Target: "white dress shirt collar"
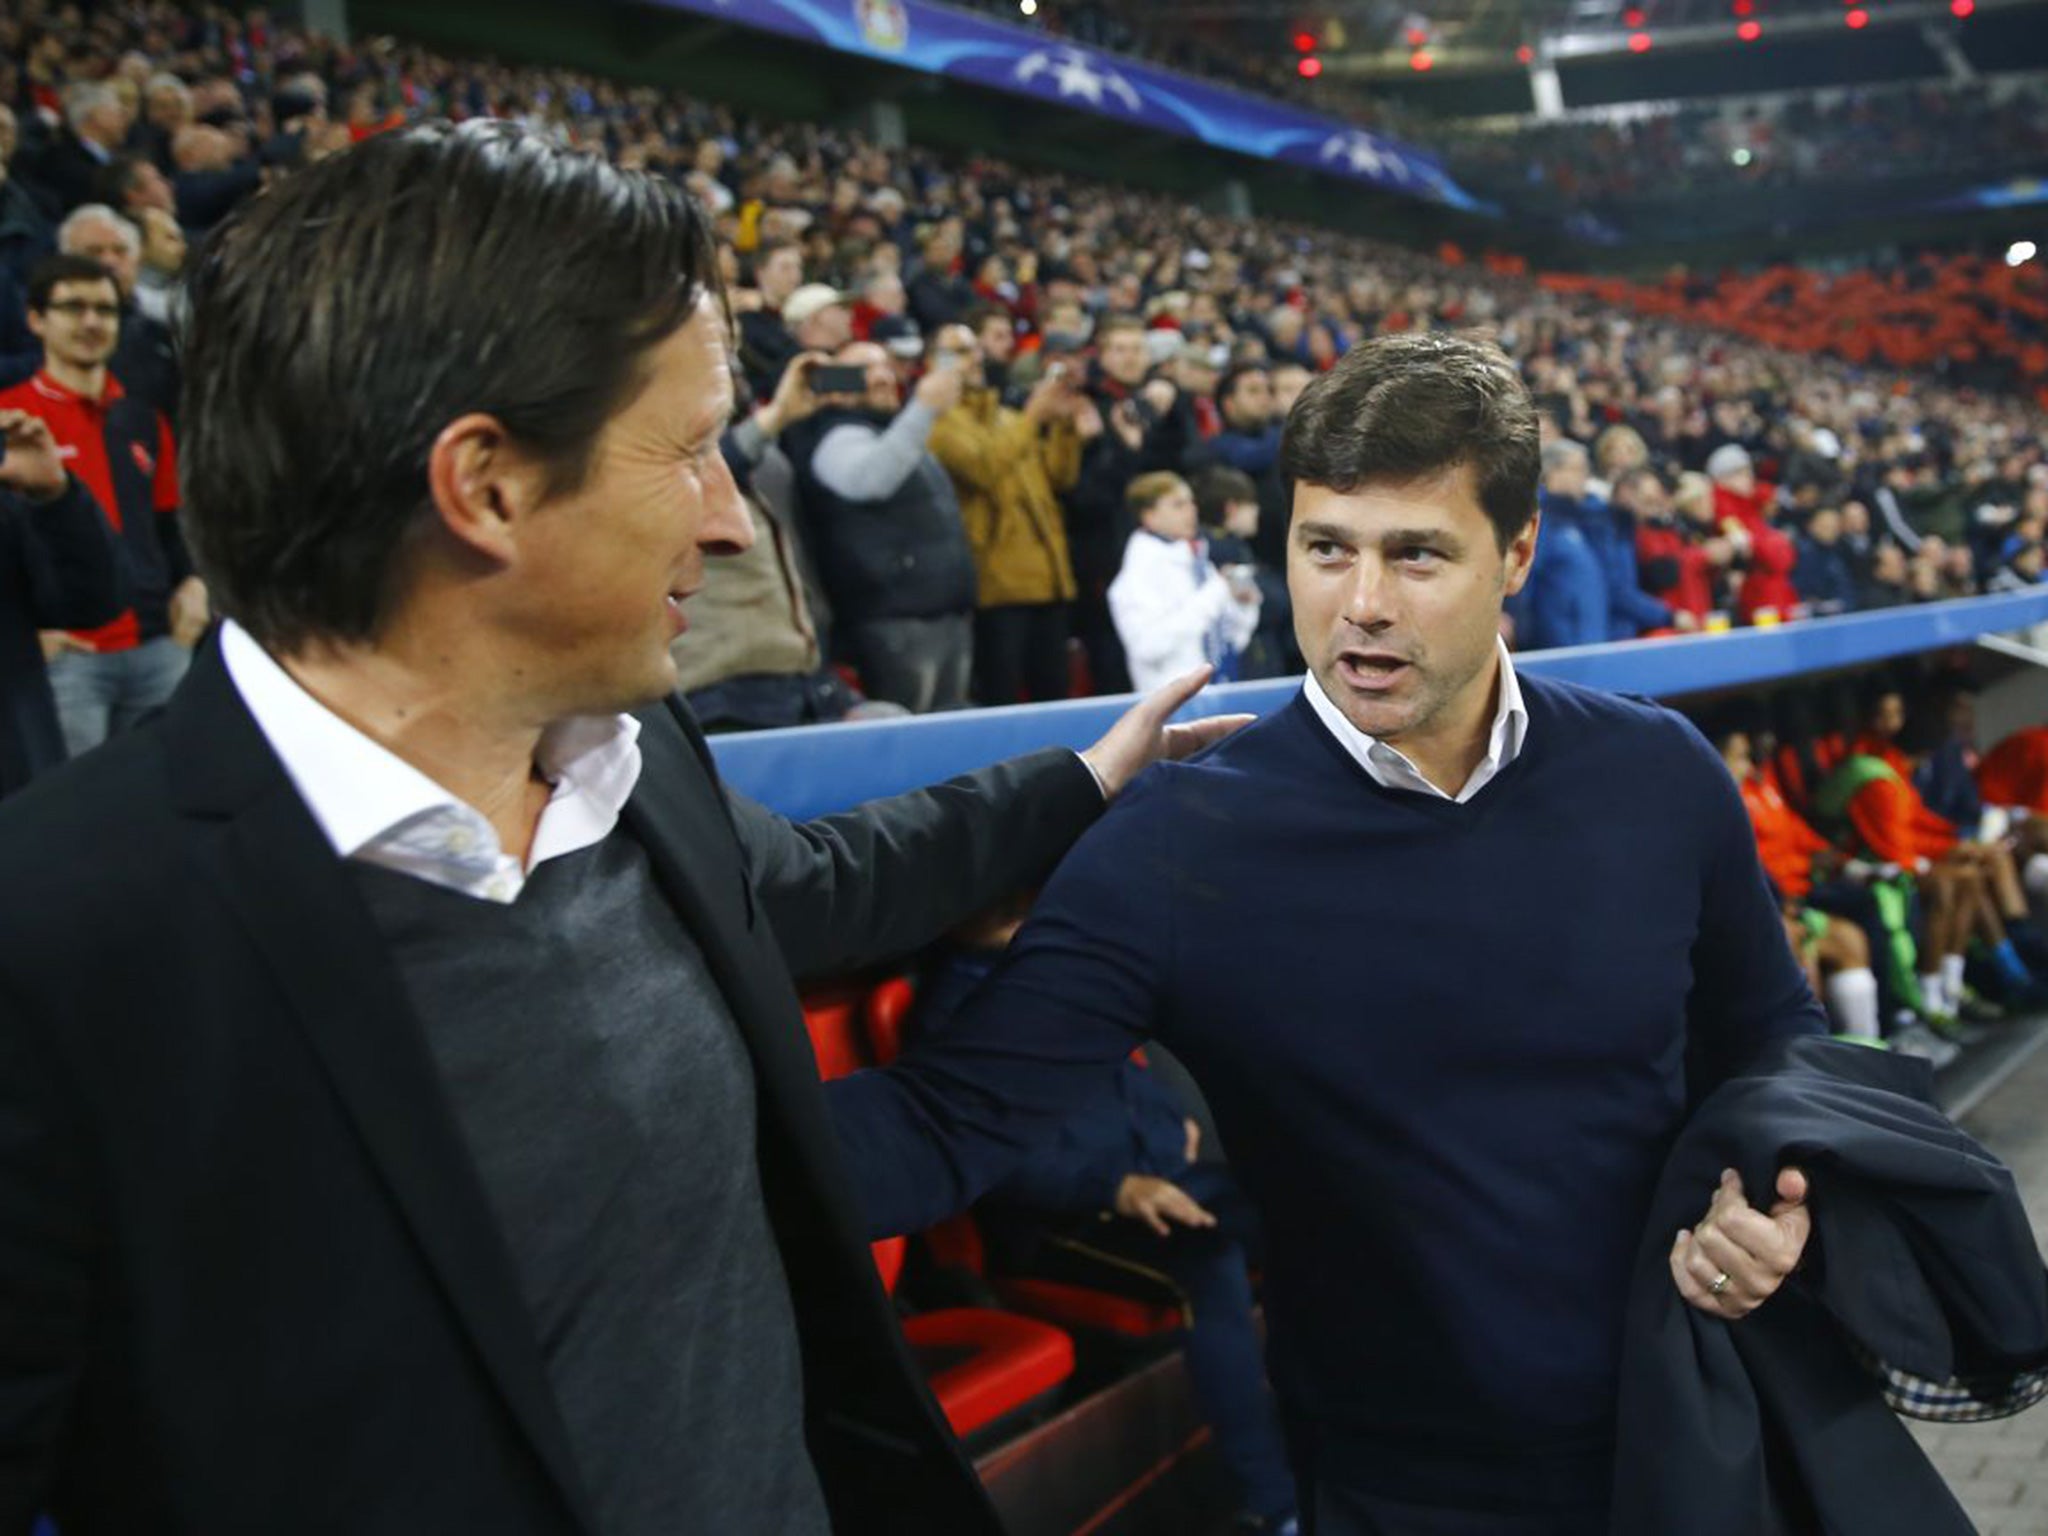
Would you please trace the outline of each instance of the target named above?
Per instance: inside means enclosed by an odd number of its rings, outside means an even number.
[[[506,903],[515,901],[530,871],[547,860],[592,846],[611,833],[642,769],[637,721],[628,715],[573,717],[544,731],[534,761],[554,790],[540,817],[526,867],[505,853],[487,817],[324,706],[293,679],[245,630],[231,620],[222,627],[222,656],[238,693],[337,854],[398,871],[475,897]]]
[[[1470,801],[1520,754],[1528,728],[1528,713],[1506,643],[1497,641],[1500,683],[1496,710],[1488,738],[1488,749],[1461,789],[1453,796],[1429,781],[1406,755],[1393,746],[1359,730],[1325,694],[1312,670],[1304,676],[1304,693],[1322,724],[1375,782],[1385,788],[1406,790],[1462,804]]]

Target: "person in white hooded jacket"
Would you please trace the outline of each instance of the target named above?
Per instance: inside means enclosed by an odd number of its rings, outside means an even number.
[[[1135,689],[1143,693],[1205,661],[1214,665],[1218,682],[1235,677],[1235,663],[1255,631],[1261,606],[1257,587],[1249,578],[1232,581],[1209,558],[1206,542],[1199,537],[1197,504],[1190,486],[1177,474],[1162,472],[1135,477],[1126,491],[1126,506],[1139,525],[1128,541],[1119,573],[1108,589],[1108,602]]]

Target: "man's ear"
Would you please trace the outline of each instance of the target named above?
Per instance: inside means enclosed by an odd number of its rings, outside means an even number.
[[[1504,554],[1504,591],[1509,597],[1519,593],[1527,581],[1535,554],[1540,528],[1540,511],[1533,514],[1522,530],[1513,538]]]
[[[473,412],[449,423],[438,435],[429,453],[428,476],[430,498],[441,525],[461,546],[498,564],[510,563],[517,553],[517,540],[525,522],[546,496],[547,467],[514,441],[496,417]]]

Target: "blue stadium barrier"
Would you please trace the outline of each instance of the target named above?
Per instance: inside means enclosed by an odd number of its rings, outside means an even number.
[[[1129,704],[1129,697],[1089,699],[715,737],[712,748],[729,785],[794,819],[820,815],[935,782],[1045,745],[1083,748],[1097,739]],[[1518,669],[1599,689],[1667,698],[1760,685],[1974,641],[1980,636],[2048,623],[2048,586],[2036,591],[1946,602],[1727,633],[1581,647],[1517,656]],[[1298,691],[1299,679],[1276,679],[1207,688],[1180,713],[1182,720],[1233,712],[1261,714],[1280,707]]]

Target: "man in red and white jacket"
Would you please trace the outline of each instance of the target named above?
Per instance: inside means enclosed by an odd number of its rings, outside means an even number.
[[[109,623],[90,630],[44,632],[44,649],[67,750],[75,757],[165,703],[186,669],[191,649],[209,618],[206,596],[179,533],[175,450],[170,429],[158,411],[128,396],[107,368],[119,337],[120,291],[104,267],[89,258],[59,255],[38,266],[29,286],[29,324],[45,346],[45,366],[30,379],[0,394],[0,408],[25,411],[47,422],[66,468],[90,491],[119,535],[133,604]]]

